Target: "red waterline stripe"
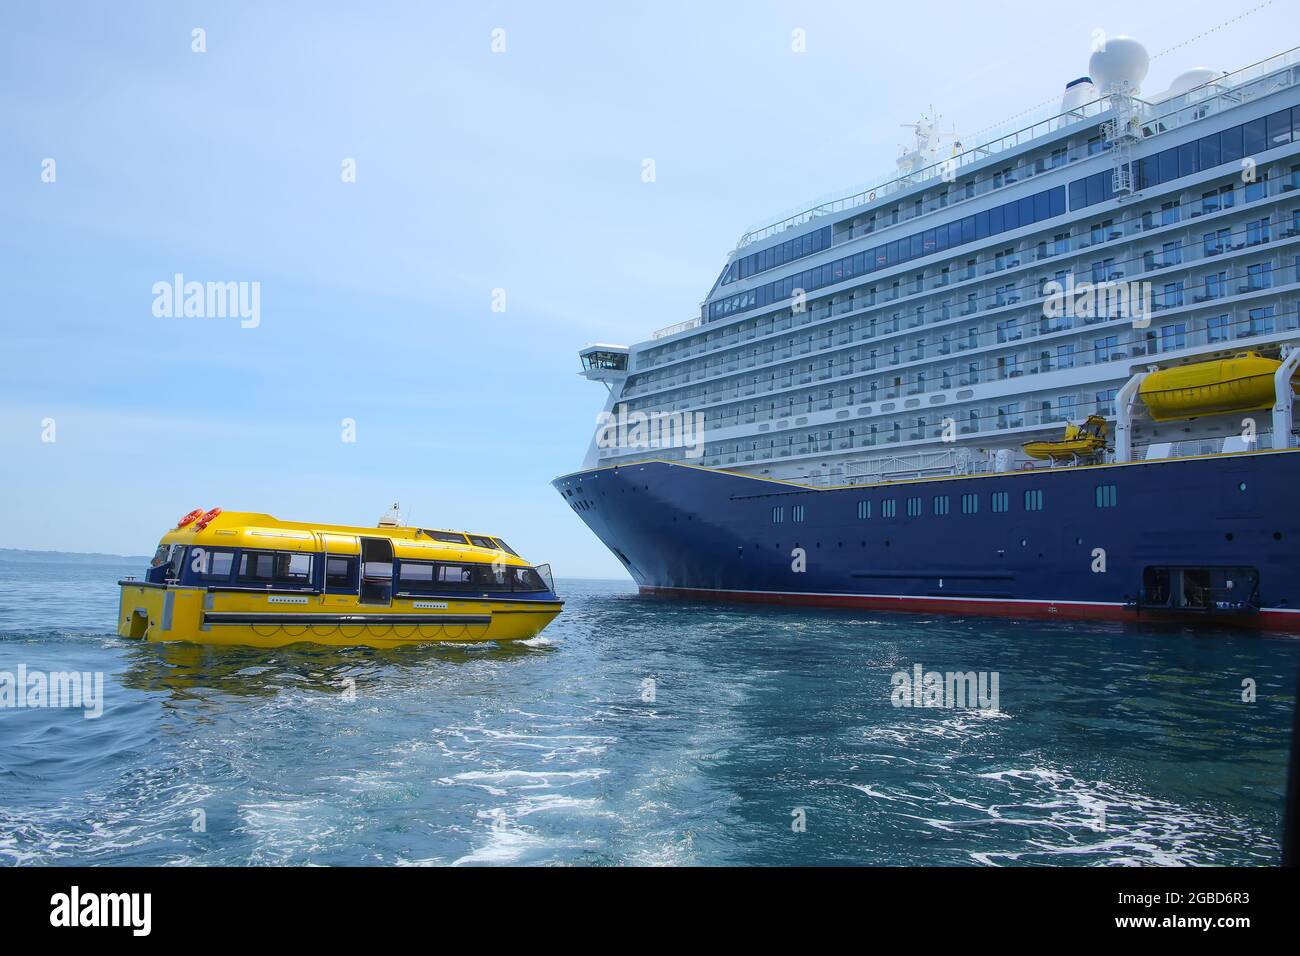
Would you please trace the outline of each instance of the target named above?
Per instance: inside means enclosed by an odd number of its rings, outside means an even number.
[[[791,592],[740,591],[639,586],[640,593],[655,597],[821,607],[840,607],[887,611],[953,614],[1043,619],[1061,619],[1166,622],[1244,627],[1254,629],[1300,632],[1300,616],[1291,612],[1268,610],[1237,617],[1181,614],[1144,609],[1140,615],[1134,610],[1119,604],[986,599],[939,598],[935,597],[796,593]]]

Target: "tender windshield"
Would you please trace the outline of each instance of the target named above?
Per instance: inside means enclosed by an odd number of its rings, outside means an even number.
[[[421,533],[435,540],[449,543],[466,544],[466,539],[465,535],[459,533],[435,530],[421,529]]]
[[[516,568],[510,569],[513,574],[512,589],[520,591],[545,591],[550,589],[535,569],[531,568]]]

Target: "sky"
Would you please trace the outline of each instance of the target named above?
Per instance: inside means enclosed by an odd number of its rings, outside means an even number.
[[[84,3],[0,6],[0,547],[147,554],[181,515],[197,507],[268,512],[284,519],[373,525],[394,500],[413,524],[500,534],[532,562],[550,562],[560,577],[626,577],[621,567],[548,484],[581,466],[605,389],[578,376],[578,350],[590,341],[632,343],[694,315],[743,231],[821,198],[887,180],[911,122],[932,107],[969,148],[984,131],[1058,96],[1067,81],[1085,74],[1094,31],[1137,36],[1154,56],[1146,90],[1159,90],[1192,65],[1234,70],[1281,51],[1298,35],[1294,0],[1283,0],[1197,39],[1258,2],[1046,2],[871,4],[858,2],[452,3]],[[170,314],[154,289],[179,274],[187,281],[258,284],[258,321]]]

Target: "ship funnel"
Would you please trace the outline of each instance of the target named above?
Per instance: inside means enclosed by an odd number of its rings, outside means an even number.
[[[1145,47],[1135,39],[1124,35],[1108,39],[1103,46],[1091,55],[1089,62],[1089,74],[1101,95],[1119,94],[1132,96],[1138,93],[1149,69],[1150,59]]]
[[[1061,103],[1060,112],[1067,113],[1077,109],[1088,103],[1098,99],[1099,95],[1096,87],[1090,77],[1084,76],[1074,80],[1067,84]]]

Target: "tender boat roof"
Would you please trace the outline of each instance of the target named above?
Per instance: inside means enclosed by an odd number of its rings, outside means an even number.
[[[417,560],[503,561],[506,565],[532,567],[525,559],[502,549],[481,547],[468,542],[470,536],[496,540],[498,536],[447,529],[426,529],[410,527],[368,527],[309,522],[284,521],[263,513],[222,511],[197,533],[194,525],[170,529],[161,539],[160,544],[188,544],[201,543],[214,547],[313,552],[327,550],[332,554],[359,554],[359,537],[390,539],[396,557]],[[432,531],[466,535],[466,544],[436,540],[428,534]]]

